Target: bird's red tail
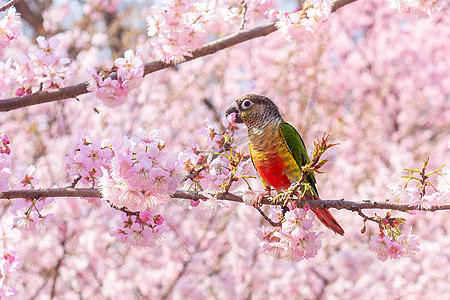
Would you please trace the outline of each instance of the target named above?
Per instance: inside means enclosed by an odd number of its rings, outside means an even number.
[[[329,211],[328,209],[324,208],[311,208],[311,209],[316,215],[319,220],[328,228],[332,230],[336,233],[343,236],[344,235],[344,231],[343,229]]]

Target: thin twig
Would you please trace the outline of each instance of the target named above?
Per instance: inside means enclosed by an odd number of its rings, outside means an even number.
[[[195,178],[204,170],[206,169],[206,166],[204,166],[200,168],[199,169],[190,171],[183,179],[182,182],[184,182],[189,179],[193,180]],[[215,160],[220,154],[229,150],[229,145],[224,145],[224,147],[218,151],[214,153],[211,157],[211,161]]]
[[[243,6],[241,14],[242,14],[242,16],[240,26],[240,30],[243,30],[244,28],[244,27],[246,20],[246,15],[248,8],[247,3],[245,1],[241,1],[243,2]]]
[[[364,220],[368,220],[374,222],[378,224],[380,223],[380,221],[373,217],[370,217],[363,213],[361,209],[357,208],[359,209],[353,210],[357,212],[359,216],[361,216]]]
[[[77,184],[81,179],[82,177],[80,174],[79,176],[75,178],[71,185],[71,186],[68,187],[75,188]]]
[[[271,226],[276,227],[280,227],[282,224],[281,220],[280,222],[275,222],[270,219],[261,209],[260,207],[256,206],[255,205],[256,210],[261,214],[266,221],[270,223]]]

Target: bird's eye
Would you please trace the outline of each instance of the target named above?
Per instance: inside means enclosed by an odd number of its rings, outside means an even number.
[[[245,100],[242,104],[242,108],[244,109],[248,109],[249,108],[254,104],[253,102],[249,100]]]

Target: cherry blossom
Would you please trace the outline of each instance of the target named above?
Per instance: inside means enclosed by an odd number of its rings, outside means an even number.
[[[119,147],[113,147],[114,156],[111,161],[111,170],[109,171],[102,167],[102,176],[100,179],[100,188],[104,199],[109,201],[118,207],[126,207],[130,210],[134,211],[138,211],[153,207],[157,204],[165,202],[169,198],[168,195],[174,192],[178,186],[179,174],[177,170],[177,166],[172,162],[163,154],[164,142],[159,138],[160,134],[157,130],[149,132],[143,129],[139,129],[137,136],[129,137],[123,136],[123,146]]]
[[[277,26],[282,35],[289,41],[294,40],[302,41],[311,39],[318,30],[327,20],[331,12],[331,3],[327,0],[315,0],[313,1],[307,1],[303,3],[302,9],[292,12],[279,12],[277,15],[278,19]]]
[[[69,68],[71,61],[67,56],[66,51],[59,46],[60,41],[55,37],[51,37],[47,39],[42,36],[35,38],[39,46],[35,49],[31,50],[26,54],[19,54],[12,63],[14,68],[10,75],[18,86],[14,93],[19,96],[31,93],[37,89],[44,90],[64,87],[68,78],[71,74],[71,69]]]
[[[443,198],[445,198],[449,199],[450,197],[450,168],[446,167],[442,170],[442,175],[437,178],[438,186],[437,184],[437,189],[441,194]]]
[[[144,69],[142,59],[131,50],[126,50],[123,58],[118,58],[114,61],[117,75],[117,79],[112,79],[114,78],[99,75],[96,70],[91,69],[88,71],[92,78],[92,82],[88,88],[89,91],[94,92],[96,96],[102,100],[107,106],[112,107],[123,105],[129,93],[140,86],[142,80]]]
[[[38,232],[47,225],[48,222],[55,217],[54,214],[46,212],[45,208],[55,200],[52,198],[42,198],[40,199],[19,199],[15,200],[13,205],[10,208],[10,212],[15,216],[14,220],[15,226],[21,230],[36,232]]]
[[[138,216],[123,214],[121,215],[122,221],[118,223],[117,229],[110,233],[110,235],[122,243],[127,243],[134,246],[145,247],[154,247],[160,242],[163,237],[163,234],[169,229],[163,225],[164,219],[161,215],[157,214],[157,209],[156,207],[151,210],[144,210],[140,212]]]
[[[102,12],[115,13],[117,10],[119,5],[119,1],[117,0],[88,0],[84,5],[83,9],[84,13],[88,15],[94,20],[98,20],[102,17]]]
[[[388,186],[394,196],[396,196],[399,201],[403,203],[410,203],[414,201],[419,198],[419,191],[415,188],[410,187],[404,188],[402,185],[392,183],[388,185]]]
[[[444,1],[434,0],[388,0],[390,6],[399,10],[407,13],[411,12],[419,16],[427,17],[441,9],[442,5],[445,5]]]
[[[449,293],[450,269],[441,267],[449,254],[448,212],[410,212],[362,210],[369,220],[354,212],[342,210],[331,211],[346,231],[344,237],[334,235],[304,210],[293,208],[284,215],[278,207],[269,217],[280,226],[273,227],[252,206],[217,199],[224,191],[243,196],[250,202],[264,189],[249,157],[245,127],[223,117],[227,106],[236,98],[247,93],[265,94],[277,104],[284,119],[297,129],[310,153],[314,141],[326,131],[337,145],[325,153],[330,162],[316,176],[320,198],[410,204],[448,204],[448,145],[450,45],[447,1],[394,1],[394,10],[388,1],[356,1],[333,10],[334,1],[309,1],[297,9],[298,1],[156,1],[151,8],[143,1],[94,1],[64,3],[55,0],[46,6],[31,6],[29,0],[20,2],[41,20],[23,19],[12,8],[0,16],[1,23],[14,32],[14,40],[1,35],[0,72],[1,107],[13,102],[25,106],[0,113],[1,134],[7,134],[9,154],[0,154],[0,190],[88,189],[102,187],[103,199],[70,197],[1,200],[0,239],[7,238],[0,266],[1,298],[22,299],[122,298],[265,299],[339,299],[402,298],[433,299]],[[185,61],[203,45],[229,36],[242,38],[263,28],[276,31],[231,46],[209,55]],[[202,199],[178,201],[170,197],[174,190],[193,191]],[[421,170],[422,159],[430,157],[425,177],[416,172],[410,177],[406,169]],[[30,100],[51,100],[52,96],[60,100],[28,105]],[[58,95],[67,89],[75,92],[63,100]],[[151,71],[159,65],[168,68]],[[267,214],[269,205],[260,207]],[[87,80],[91,93],[85,90]]]
[[[6,15],[0,21],[0,53],[5,48],[9,46],[10,42],[14,39],[18,38],[21,34],[21,20],[20,16],[16,11],[15,7],[12,7],[7,10]]]
[[[94,187],[98,186],[98,178],[103,177],[102,168],[108,170],[113,154],[112,145],[109,145],[109,140],[98,141],[100,140],[92,140],[87,136],[81,133],[76,143],[73,144],[69,150],[68,156],[65,159],[68,167],[69,173],[76,176],[80,176],[81,183],[89,185]]]
[[[15,247],[21,238],[21,234],[19,230],[10,226],[12,225],[5,225],[7,226],[0,225],[0,244],[1,242],[0,251],[0,296],[2,299],[11,297],[17,294],[17,291],[10,282],[11,274],[17,271],[20,267],[23,261],[18,257],[18,253]]]
[[[198,132],[206,142],[206,146],[202,150],[198,144],[192,145],[184,151],[178,155],[178,160],[188,174],[184,183],[184,187],[189,190],[201,191],[205,190],[221,192],[228,191],[231,187],[232,183],[240,178],[249,178],[247,169],[249,160],[240,150],[236,149],[237,143],[244,138],[245,132],[237,126],[232,116],[230,120],[224,119],[222,123],[224,130],[220,130],[208,119],[205,120],[207,126],[200,128]],[[199,204],[203,207],[209,210],[216,211],[221,207],[229,206],[223,201],[206,194],[205,199],[191,206],[195,207]],[[229,180],[232,175],[234,180]],[[223,151],[222,153],[217,151]]]
[[[282,227],[278,227],[271,231],[264,227],[262,227],[258,233],[258,236],[261,240],[262,248],[268,253],[278,256],[284,257],[290,260],[297,261],[305,259],[314,258],[317,254],[323,243],[317,238],[322,234],[312,230],[312,221],[307,215],[307,211],[302,208],[297,208],[285,213],[285,219],[282,223]],[[275,211],[275,219],[280,219],[281,216],[279,211]]]
[[[247,190],[249,191],[245,191],[242,195],[243,200],[246,205],[251,206],[256,204],[258,200],[258,193],[254,192],[256,191]]]
[[[407,256],[411,256],[416,254],[420,249],[418,248],[419,244],[417,236],[408,234],[404,234],[398,237],[398,240],[391,240],[388,235],[372,235],[370,245],[371,250],[375,252],[379,260],[385,261],[389,258],[394,259],[398,259]]]
[[[438,204],[436,200],[434,195],[426,195],[422,197],[414,200],[414,201],[410,203],[413,205],[417,205],[423,208],[429,208],[434,205]]]
[[[157,49],[157,58],[165,62],[169,62],[178,63],[184,60],[184,56],[191,56],[190,51],[204,43],[207,34],[206,27],[211,24],[215,17],[214,9],[215,5],[215,1],[186,2],[181,0],[169,1],[162,1],[166,7],[162,8],[154,7],[151,15],[147,16],[148,35],[155,38],[151,45]]]
[[[7,157],[5,155],[1,154],[0,155],[0,191],[4,191],[9,190],[9,178],[11,174],[11,170],[9,167],[9,161]]]
[[[0,154],[3,153],[8,154],[6,155],[10,154],[10,149],[8,145],[10,142],[8,136],[4,134],[0,134]]]

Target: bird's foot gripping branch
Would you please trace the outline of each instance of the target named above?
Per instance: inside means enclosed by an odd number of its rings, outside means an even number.
[[[318,170],[328,161],[320,158],[325,150],[335,145],[327,143],[328,137],[324,135],[321,141],[316,142],[311,162],[302,168],[302,178],[286,191],[280,193],[269,200],[273,206],[268,217],[260,208],[256,208],[262,215],[274,228],[270,229],[263,226],[259,231],[258,235],[266,252],[285,257],[291,260],[299,260],[314,257],[322,244],[318,237],[322,233],[317,233],[313,228],[312,219],[308,217],[307,211],[316,208],[329,208],[346,209],[357,212],[363,219],[363,227],[360,234],[367,233],[366,221],[370,221],[377,224],[379,233],[370,235],[369,247],[377,256],[379,260],[397,259],[414,255],[419,251],[419,237],[410,233],[412,230],[403,227],[406,221],[404,217],[394,216],[398,210],[413,216],[421,211],[432,211],[442,209],[450,209],[448,204],[449,192],[449,170],[442,172],[443,166],[431,171],[427,171],[429,158],[423,160],[422,168],[406,169],[407,174],[402,177],[407,179],[403,185],[393,183],[388,185],[395,199],[395,203],[375,203],[368,201],[363,201],[362,205],[342,200],[328,200],[305,199],[303,191],[312,188],[309,184],[304,182],[307,175],[311,172],[322,173]],[[374,215],[370,216],[363,212],[363,208],[372,208],[389,209],[384,216]],[[431,180],[434,174],[437,178],[438,183],[436,187]],[[433,189],[430,195],[426,190],[427,186]]]
[[[325,134],[319,141],[314,142],[315,148],[312,154],[312,158],[310,162],[302,166],[300,180],[294,183],[286,190],[278,194],[269,201],[275,206],[271,208],[269,217],[261,209],[256,208],[261,214],[274,228],[270,229],[263,226],[258,232],[258,236],[261,240],[263,249],[268,253],[296,261],[315,257],[322,244],[319,236],[323,233],[317,231],[313,225],[314,217],[307,212],[311,210],[317,215],[318,209],[326,209],[326,207],[315,206],[312,210],[308,200],[318,200],[307,196],[314,195],[315,187],[307,180],[315,173],[321,173],[320,168],[328,162],[328,158],[322,159],[322,156],[326,150],[336,145],[328,142],[330,136]]]
[[[284,212],[294,209],[298,207],[302,207],[308,211],[309,205],[308,200],[318,200],[316,199],[308,198],[307,195],[313,193],[313,187],[307,180],[308,176],[313,173],[324,173],[319,169],[329,161],[329,158],[321,159],[323,153],[328,149],[339,144],[330,144],[328,140],[330,136],[325,133],[320,140],[314,142],[315,148],[312,154],[312,158],[311,162],[303,166],[301,170],[301,176],[300,180],[292,184],[288,189],[277,194],[276,196],[269,198],[270,204],[281,206]],[[272,221],[262,210],[258,210],[271,225],[275,227],[282,227],[283,218],[277,222]],[[250,204],[262,202],[258,199],[253,202],[249,201]]]
[[[240,151],[236,145],[246,133],[234,123],[232,115],[222,125],[220,130],[210,123],[202,131],[206,141],[203,146],[193,145],[181,153],[176,160],[164,154],[165,144],[158,131],[139,130],[135,136],[123,138],[122,144],[96,140],[82,134],[67,156],[68,170],[76,179],[66,188],[39,189],[33,166],[22,172],[13,172],[9,167],[10,145],[8,137],[2,135],[0,147],[0,176],[1,189],[0,198],[7,199],[18,198],[10,208],[15,217],[15,227],[21,230],[35,230],[51,222],[58,217],[52,214],[51,203],[58,197],[83,197],[95,205],[109,204],[115,214],[110,217],[120,219],[110,235],[122,243],[143,246],[155,246],[169,228],[165,224],[165,218],[158,208],[166,206],[169,199],[177,199],[183,202],[189,201],[190,208],[201,207],[215,211],[226,206],[227,201],[239,202],[251,205],[256,200],[258,193],[250,189],[253,177],[249,156]],[[307,198],[305,192],[314,188],[309,182],[305,181],[311,174],[318,173],[327,160],[321,157],[325,151],[335,145],[328,142],[328,136],[324,135],[315,145],[311,161],[302,168],[300,180],[273,198],[263,197],[262,204],[269,205],[269,213],[257,208],[274,228],[262,226],[256,233],[265,252],[297,261],[314,257],[322,245],[320,237],[322,233],[317,231],[311,211],[328,208],[344,209],[356,212],[363,218],[363,228],[360,233],[371,233],[369,246],[381,260],[392,259],[413,255],[418,251],[419,239],[404,227],[405,218],[395,215],[398,210],[413,215],[419,211],[429,211],[449,209],[449,171],[442,168],[427,172],[428,158],[420,168],[407,170],[404,185],[392,184],[388,186],[397,202],[356,202],[340,200],[323,200]],[[366,209],[388,209],[384,217],[378,215],[370,216],[362,211]],[[373,234],[373,230],[367,230],[366,221],[376,223],[378,233]],[[437,177],[437,184],[431,180]]]

